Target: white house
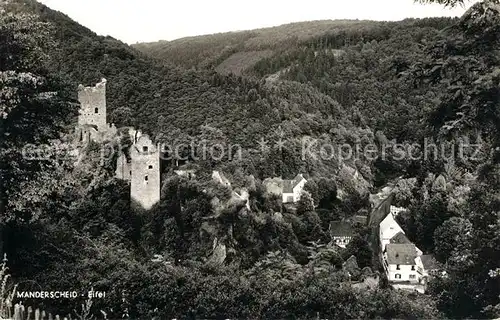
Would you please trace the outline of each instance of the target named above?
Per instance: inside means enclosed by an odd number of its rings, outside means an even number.
[[[404,231],[395,220],[395,216],[406,209],[391,206],[390,211],[379,226],[379,235],[381,254],[381,258],[388,280],[395,289],[416,290],[423,293],[425,290],[425,285],[430,272],[434,272],[438,268],[432,256],[423,256],[422,251],[413,244],[407,237]]]
[[[231,185],[230,181],[224,176],[222,172],[217,171],[213,171],[212,174],[212,180],[216,182],[227,187],[230,187]]]
[[[400,244],[390,243],[387,244],[383,253],[383,265],[387,275],[389,282],[402,282],[412,284],[419,284],[423,275],[419,272],[418,267],[422,265],[421,259],[418,254],[416,246],[413,244]]]
[[[399,233],[405,234],[403,230],[395,220],[393,215],[392,214],[388,214],[380,224],[379,227],[379,236],[381,248],[381,251],[384,252],[385,250],[385,246],[390,243],[390,241],[393,237]]]
[[[354,233],[354,230],[350,222],[345,221],[332,221],[330,224],[329,229],[331,237],[334,243],[340,247],[344,248],[348,245],[352,238]]]
[[[181,177],[185,177],[186,178],[191,179],[196,177],[196,170],[192,169],[187,169],[189,170],[174,170],[174,173],[179,176]]]
[[[292,203],[296,202],[300,199],[301,193],[307,181],[302,175],[303,174],[299,174],[292,180],[283,180],[283,184],[282,201],[284,203]]]

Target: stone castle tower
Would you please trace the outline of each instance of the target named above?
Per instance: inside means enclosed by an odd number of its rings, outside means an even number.
[[[78,99],[81,105],[80,114],[78,118],[78,125],[92,124],[100,128],[106,127],[106,79],[103,78],[95,87],[84,87],[83,85],[79,85],[78,90]]]
[[[108,137],[115,135],[117,131],[114,124],[107,124],[106,117],[107,112],[106,107],[106,79],[103,79],[93,87],[84,87],[83,85],[79,85],[78,90],[78,99],[80,103],[80,113],[78,117],[78,126],[76,132],[78,137],[81,142],[87,142],[91,140],[99,142]]]
[[[135,139],[130,151],[131,159],[130,165],[131,197],[132,205],[137,206],[145,210],[151,209],[160,199],[160,159],[159,148],[153,144],[152,140],[146,135],[142,135]]]

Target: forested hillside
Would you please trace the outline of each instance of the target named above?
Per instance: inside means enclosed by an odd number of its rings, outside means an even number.
[[[500,235],[498,162],[499,82],[500,7],[492,0],[477,5],[461,19],[430,19],[383,23],[364,21],[328,21],[306,22],[253,31],[204,36],[130,47],[114,38],[99,36],[65,16],[31,0],[16,0],[0,7],[0,100],[0,153],[0,206],[3,247],[12,279],[1,278],[19,290],[98,290],[107,292],[107,297],[82,306],[83,300],[31,300],[26,302],[59,313],[85,314],[82,308],[99,317],[105,312],[108,318],[339,318],[493,318],[499,316]],[[196,179],[174,175],[176,161],[163,162],[161,202],[148,213],[131,210],[128,184],[114,178],[115,156],[101,162],[102,150],[122,142],[115,140],[87,145],[78,164],[50,157],[44,161],[28,161],[21,152],[26,144],[64,145],[69,142],[77,111],[74,104],[78,84],[93,85],[103,77],[107,79],[108,119],[119,127],[133,126],[169,145],[183,144],[186,155],[200,154],[200,143],[241,146],[242,156],[201,159],[180,167],[197,169]],[[398,176],[394,204],[410,209],[398,218],[413,242],[445,264],[448,276],[433,282],[427,295],[391,290],[383,279],[372,291],[352,285],[381,270],[367,226],[356,225],[354,238],[345,250],[331,243],[330,222],[370,212],[369,194]],[[375,158],[364,153],[356,157],[304,157],[301,153],[305,142],[334,145],[393,147],[400,142],[422,144],[425,138],[457,145],[466,133],[474,140],[481,133],[480,159],[396,159],[396,150]],[[283,206],[278,196],[266,192],[264,180],[270,177],[292,178],[298,173],[305,174],[307,191],[295,208]],[[226,186],[211,179],[211,170],[220,170],[232,184]],[[248,192],[248,202],[233,196]]]
[[[208,69],[214,68],[221,74],[233,73],[259,79],[269,78],[296,81],[313,87],[337,101],[352,114],[361,115],[360,123],[376,130],[382,129],[391,138],[415,140],[421,138],[426,122],[422,120],[439,98],[440,87],[427,87],[423,90],[415,88],[413,84],[405,82],[402,73],[414,62],[422,58],[426,43],[437,38],[440,31],[455,22],[450,18],[416,20],[410,19],[398,22],[344,21],[329,21],[307,22],[253,31],[194,37],[168,42],[163,42],[134,45],[137,49],[167,64],[189,68]],[[203,62],[192,55],[208,55]],[[397,112],[406,109],[405,113]]]
[[[333,21],[317,21],[293,23],[281,26],[245,31],[224,33],[209,35],[184,38],[171,41],[163,41],[148,43],[139,43],[132,46],[167,64],[179,65],[188,68],[206,68],[213,67],[235,53],[251,51],[272,50],[285,47],[294,47],[312,38],[329,33],[339,34],[344,33],[348,30],[357,29],[371,26],[377,23],[367,21],[341,20]]]
[[[258,141],[262,138],[270,140],[283,130],[290,154],[295,154],[294,161],[281,162],[273,153],[248,160],[243,166],[250,173],[262,178],[274,175],[292,177],[299,171],[316,171],[318,176],[331,176],[339,166],[330,162],[308,164],[309,169],[298,163],[297,150],[303,136],[318,138],[324,133],[333,131],[340,132],[337,139],[341,140],[350,139],[355,140],[374,141],[374,131],[358,120],[359,112],[344,109],[338,102],[312,86],[286,81],[271,85],[259,80],[243,77],[221,75],[210,70],[192,71],[176,67],[160,65],[120,42],[110,38],[101,37],[71,21],[63,14],[54,12],[36,3],[29,2],[22,7],[38,13],[43,21],[49,21],[55,28],[54,36],[59,43],[57,50],[49,52],[52,60],[49,67],[75,86],[80,83],[87,85],[97,82],[102,76],[108,79],[108,110],[110,121],[119,126],[134,126],[164,141],[173,143],[173,139],[184,141],[194,137],[214,139],[239,144],[252,155],[252,149],[259,149]],[[353,124],[351,118],[358,122]]]

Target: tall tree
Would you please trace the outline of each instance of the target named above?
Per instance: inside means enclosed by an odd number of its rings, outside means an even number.
[[[452,318],[472,317],[477,318],[497,318],[500,314],[500,294],[498,282],[500,236],[499,213],[500,185],[499,177],[500,167],[500,69],[500,58],[498,51],[500,44],[500,0],[485,0],[474,5],[464,14],[457,24],[442,34],[442,39],[429,47],[427,61],[416,65],[416,73],[421,75],[433,85],[437,84],[445,86],[445,91],[440,103],[431,116],[431,124],[440,140],[448,142],[457,142],[459,135],[481,133],[484,150],[491,151],[479,166],[472,167],[478,174],[479,178],[468,200],[468,208],[463,219],[450,220],[436,231],[436,240],[442,241],[455,234],[455,238],[447,239],[448,243],[440,243],[437,247],[437,253],[442,259],[447,258],[447,268],[448,276],[431,285],[431,291],[437,298],[442,309]],[[448,1],[436,1],[445,5]],[[457,233],[466,233],[457,238]]]
[[[498,144],[500,133],[500,74],[498,48],[500,44],[500,2],[496,0],[487,0],[475,4],[465,13],[457,24],[442,34],[442,39],[429,47],[428,60],[416,65],[415,71],[431,83],[444,85],[446,89],[445,94],[438,107],[433,113],[430,120],[437,133],[444,138],[454,137],[458,134],[482,132],[487,140]]]
[[[22,191],[21,182],[28,181],[33,178],[42,170],[48,170],[50,166],[49,162],[39,161],[29,161],[23,151],[31,144],[40,146],[49,143],[51,139],[58,138],[61,132],[70,119],[75,118],[77,109],[71,106],[70,89],[66,86],[55,76],[50,74],[47,67],[49,59],[47,55],[48,49],[56,45],[51,36],[52,29],[49,25],[38,20],[36,16],[24,14],[17,14],[6,10],[10,4],[1,2],[0,7],[0,73],[0,227],[7,221],[17,217],[20,208],[14,208],[10,200],[15,199]]]

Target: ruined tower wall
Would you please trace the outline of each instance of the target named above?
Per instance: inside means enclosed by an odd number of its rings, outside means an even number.
[[[121,153],[117,159],[117,165],[115,173],[117,178],[123,180],[130,181],[132,172],[131,165],[127,158],[127,156],[123,153]]]
[[[107,129],[106,118],[106,80],[102,79],[95,87],[85,87],[80,85],[78,89],[78,99],[80,103],[80,113],[78,117],[78,126],[89,125],[96,125],[98,130],[103,131]]]
[[[160,199],[160,158],[158,149],[147,135],[142,135],[131,148],[131,198],[132,204],[136,205],[145,210],[151,209]]]

